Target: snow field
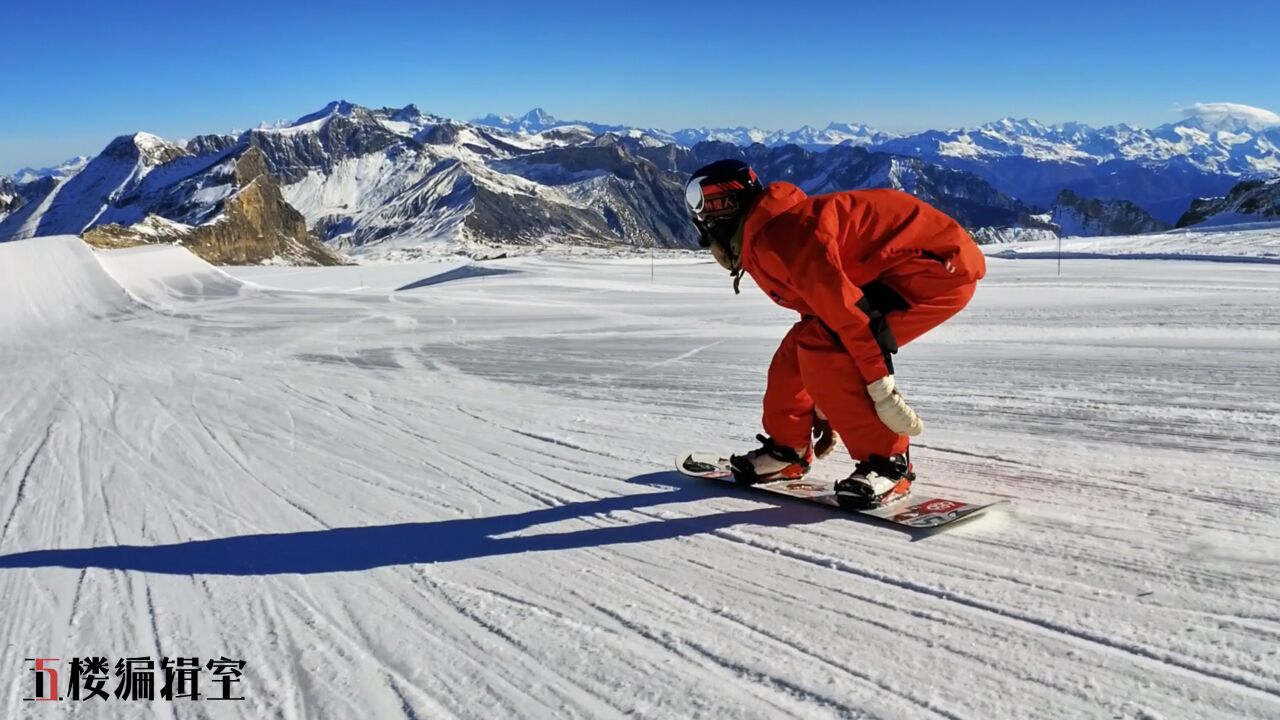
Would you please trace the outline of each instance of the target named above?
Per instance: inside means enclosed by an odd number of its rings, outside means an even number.
[[[1009,498],[1010,509],[942,534],[912,533],[678,477],[669,465],[686,448],[742,450],[758,430],[759,398],[771,352],[792,318],[745,284],[740,298],[711,262],[637,259],[526,257],[480,264],[230,271],[240,283],[170,247],[93,254],[64,239],[0,244],[0,372],[22,381],[0,384],[0,668],[0,716],[29,714],[27,656],[199,654],[246,658],[245,702],[56,704],[44,714],[79,717],[585,717],[1268,718],[1280,715],[1280,382],[1279,267],[1197,262],[1066,260],[1060,278],[1052,261],[997,259],[969,310],[899,354],[899,385],[929,424],[913,455],[924,486],[962,499]],[[819,466],[822,478],[849,471],[846,458]]]

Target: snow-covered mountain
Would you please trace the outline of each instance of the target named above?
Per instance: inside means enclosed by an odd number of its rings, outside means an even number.
[[[61,180],[77,173],[91,160],[93,156],[77,156],[58,165],[44,168],[36,168],[24,167],[13,174],[12,179],[14,183],[25,184],[46,177],[53,177]]]
[[[1201,103],[1186,109],[1182,120],[1147,130],[1123,124],[1095,128],[1081,123],[1049,125],[1030,119],[1007,118],[975,127],[896,135],[854,124],[832,123],[822,130],[809,127],[788,131],[744,127],[683,129],[670,132],[653,129],[629,129],[636,133],[687,146],[707,141],[774,147],[793,144],[815,151],[841,145],[855,145],[890,153],[918,157],[978,175],[1002,191],[1035,205],[1050,206],[1064,188],[1086,197],[1131,200],[1160,219],[1170,223],[1184,212],[1193,198],[1223,194],[1242,177],[1266,177],[1280,174],[1280,116],[1268,111],[1231,103]],[[516,132],[545,131],[560,122],[540,109],[519,118],[488,117],[477,120]],[[626,129],[575,120],[575,126],[626,133]]]
[[[685,128],[673,131],[658,129],[606,124],[580,120],[567,121],[557,119],[539,107],[521,115],[489,115],[473,120],[473,124],[496,128],[510,132],[525,135],[540,133],[557,128],[575,127],[584,128],[596,134],[610,133],[640,135],[657,139],[662,142],[691,146],[701,142],[725,142],[742,145],[759,143],[771,146],[794,144],[810,149],[817,149],[843,144],[866,146],[882,143],[900,136],[895,134],[879,131],[862,124],[832,122],[822,129],[806,126],[790,131],[761,129],[757,127],[711,127]]]
[[[1280,177],[1269,181],[1257,180],[1240,182],[1225,197],[1196,199],[1191,208],[1177,223],[1177,227],[1236,224],[1242,223],[1280,220]]]
[[[3,190],[12,209],[0,222],[0,240],[58,233],[79,234],[97,227],[91,238],[103,245],[180,239],[214,262],[309,261],[319,257],[304,236],[312,234],[337,252],[369,259],[401,259],[459,251],[488,253],[491,246],[567,244],[693,247],[697,241],[683,205],[682,188],[688,172],[705,162],[737,154],[748,156],[766,179],[788,179],[813,192],[865,187],[896,187],[926,197],[971,227],[1044,226],[1034,210],[976,177],[921,160],[874,153],[847,144],[819,153],[793,145],[745,147],[725,142],[700,142],[689,148],[641,130],[594,132],[573,124],[534,132],[546,118],[526,117],[529,130],[516,132],[429,115],[414,107],[373,109],[338,100],[295,121],[262,126],[237,135],[202,135],[179,145],[142,133],[119,138],[65,181],[51,175]],[[264,167],[256,186],[241,177],[246,162]],[[239,231],[253,242],[232,237]],[[303,231],[292,217],[303,217]]]
[[[900,135],[874,129],[864,124],[852,123],[832,122],[820,130],[807,125],[786,135],[786,141],[808,148],[835,145],[875,146],[900,136]]]
[[[22,202],[0,221],[0,241],[50,235],[86,233],[88,239],[109,246],[165,241],[181,241],[216,262],[258,262],[278,259],[291,262],[335,263],[339,260],[310,236],[304,220],[282,200],[277,182],[268,175],[260,153],[251,156],[223,142],[204,137],[182,146],[142,132],[116,138],[99,154],[65,179],[51,173],[17,186]]]
[[[1039,161],[1097,165],[1115,161],[1128,161],[1148,163],[1179,163],[1209,173],[1245,174],[1280,172],[1280,125],[1260,124],[1255,116],[1214,113],[1189,116],[1183,120],[1153,129],[1143,129],[1123,124],[1096,128],[1077,123],[1046,125],[1033,120],[1007,118],[973,128],[943,131],[932,131],[899,138],[884,144],[882,149],[920,156],[976,160],[1021,158]]]
[[[129,225],[118,223],[96,224],[82,234],[93,246],[116,247],[159,242],[180,243],[211,263],[243,265],[266,263],[300,265],[332,265],[341,263],[340,259],[312,235],[304,217],[283,198],[279,185],[268,171],[263,154],[257,147],[251,147],[236,156],[225,155],[217,162],[169,186],[163,186],[140,196],[126,212],[146,212],[144,219]]]
[[[537,244],[554,241],[597,245],[688,246],[696,242],[681,201],[681,177],[661,171],[615,144],[598,144],[590,132],[559,129],[537,134],[517,135],[425,114],[415,107],[371,109],[338,100],[291,123],[260,127],[238,135],[204,135],[179,146],[142,133],[119,138],[75,175],[62,182],[51,176],[26,184],[7,183],[3,191],[12,208],[0,223],[0,240],[52,234],[76,234],[106,223],[121,226],[107,233],[113,242],[132,226],[139,237],[155,235],[157,223],[138,225],[154,215],[182,226],[200,226],[221,221],[242,186],[229,181],[248,152],[259,152],[267,172],[280,186],[282,201],[301,212],[307,226],[335,249],[357,255],[388,257],[419,254],[427,247],[444,252],[487,244]]]
[[[1063,236],[1106,236],[1135,235],[1166,230],[1172,226],[1155,218],[1134,203],[1122,200],[1104,200],[1083,198],[1069,190],[1062,190],[1051,209],[1051,216]]]
[[[148,133],[141,132],[116,138],[102,152],[65,179],[53,174],[19,185],[24,202],[0,222],[0,239],[18,239],[40,235],[77,234],[94,225],[115,222],[128,224],[142,220],[146,213],[132,201],[146,186],[149,175],[160,166],[190,155],[185,149]]]
[[[376,110],[332,104],[321,117],[309,116],[288,127],[250,131],[242,141],[262,149],[272,172],[285,182],[285,197],[331,245],[353,255],[380,256],[419,252],[424,246],[442,245],[445,249],[488,244],[536,244],[554,240],[590,244],[622,243],[645,246],[681,246],[694,242],[679,202],[680,178],[661,173],[618,150],[590,146],[591,133],[558,131],[522,135],[423,115],[413,108]],[[644,208],[632,204],[645,197]]]
[[[897,135],[876,130],[865,125],[833,122],[821,129],[806,125],[791,131],[769,131],[756,128],[737,127],[733,128],[700,128],[682,129],[666,135],[673,141],[685,145],[692,145],[701,142],[728,142],[741,145],[758,143],[773,147],[792,144],[811,150],[819,150],[838,145],[869,146],[877,145],[895,139]],[[650,130],[650,133],[661,135],[661,131]]]
[[[1007,119],[970,129],[933,131],[889,141],[876,149],[921,157],[979,175],[1001,189],[1034,204],[1048,205],[1064,188],[1087,197],[1131,200],[1167,223],[1180,216],[1194,197],[1220,194],[1241,178],[1280,173],[1280,127],[1258,123],[1256,114],[1244,116],[1220,109],[1192,114],[1181,121],[1148,130],[1120,124],[1096,129],[1082,124],[1045,125],[1032,120]]]
[[[1280,114],[1264,109],[1236,103],[1217,102],[1215,103],[1196,103],[1183,110],[1183,114],[1192,122],[1203,130],[1216,132],[1223,131],[1239,133],[1249,131],[1260,131],[1280,127]]]
[[[285,181],[285,196],[330,244],[349,253],[374,256],[415,251],[425,243],[441,240],[464,244],[570,242],[691,247],[695,240],[680,198],[687,173],[699,164],[740,151],[733,143],[702,143],[691,151],[644,130],[608,130],[591,138],[591,128],[578,124],[544,127],[555,122],[539,110],[522,117],[518,131],[432,118],[395,129],[382,120],[387,112],[332,106],[325,120],[308,117],[290,127],[251,131],[246,141],[263,149],[272,172]],[[776,148],[778,158],[792,158],[800,167],[774,173],[775,159],[759,158],[765,178],[797,178],[814,191],[879,186],[929,193],[970,225],[1016,224],[1029,215],[1026,207],[1003,196],[978,179],[918,161],[898,160],[901,168],[890,171],[888,156],[851,155],[847,147],[818,163],[823,154],[785,147]]]
[[[972,128],[927,131],[905,135],[883,132],[861,124],[832,122],[823,129],[806,126],[790,131],[752,127],[688,128],[671,131],[578,121],[560,121],[539,107],[521,116],[488,115],[472,122],[526,135],[564,126],[585,127],[596,133],[635,131],[688,146],[705,141],[774,146],[793,144],[812,149],[849,144],[926,158],[990,161],[1015,158],[1047,162],[1099,165],[1114,161],[1149,163],[1180,163],[1208,174],[1280,174],[1280,114],[1235,103],[1200,103],[1184,110],[1184,120],[1147,130],[1123,124],[1095,128],[1081,123],[1047,125],[1032,119],[1006,118]]]
[[[472,124],[495,128],[523,135],[535,134],[555,128],[574,127],[585,128],[594,134],[616,131],[625,131],[631,128],[621,125],[614,125],[578,120],[562,120],[552,116],[540,107],[536,107],[522,115],[501,115],[491,114],[472,120]]]
[[[765,182],[782,180],[794,183],[811,195],[849,189],[894,188],[917,195],[955,217],[968,228],[1000,227],[1052,228],[1038,210],[998,190],[974,175],[949,169],[920,159],[870,151],[864,148],[845,145],[818,152],[791,145],[769,147],[759,144],[743,146],[725,142],[704,142],[691,147],[635,148],[635,152],[651,160],[660,167],[686,174],[705,164],[721,158],[734,157],[751,164]]]
[[[1280,126],[1252,126],[1240,123],[1238,117],[1218,115],[1196,115],[1151,130],[1122,125],[1094,128],[1079,124],[1048,126],[1029,120],[1003,120],[971,129],[927,133],[887,142],[880,149],[928,158],[982,175],[997,186],[1033,202],[1044,202],[1063,188],[1107,198],[1128,197],[1160,216],[1187,206],[1191,196],[1233,184],[1232,178],[1280,173]]]

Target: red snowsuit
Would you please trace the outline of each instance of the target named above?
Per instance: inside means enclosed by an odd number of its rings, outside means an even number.
[[[771,363],[764,401],[764,430],[781,445],[800,448],[809,445],[815,401],[856,460],[867,460],[872,455],[886,456],[907,451],[909,437],[892,432],[878,418],[865,386],[891,373],[885,352],[874,333],[875,310],[867,305],[874,295],[882,306],[886,286],[910,306],[881,312],[898,345],[905,345],[958,312],[968,303],[985,271],[985,257],[964,229],[949,216],[907,193],[891,190],[853,191],[810,197],[791,183],[779,182],[771,184],[746,218],[741,253],[742,268],[778,304],[802,315],[784,338]]]

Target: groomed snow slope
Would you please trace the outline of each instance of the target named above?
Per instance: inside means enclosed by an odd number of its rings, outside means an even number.
[[[1279,267],[1072,259],[1057,278],[1053,262],[991,260],[991,274],[967,313],[900,354],[899,383],[930,424],[913,457],[927,487],[962,498],[1010,498],[1010,510],[938,535],[916,534],[680,478],[667,469],[681,448],[744,448],[756,429],[764,367],[791,318],[749,287],[735,299],[722,270],[698,261],[648,261],[529,258],[487,263],[485,275],[421,266],[421,283],[406,283],[401,267],[383,293],[324,294],[270,290],[203,296],[182,278],[156,279],[169,306],[75,316],[74,332],[14,331],[13,309],[84,297],[61,285],[26,282],[5,296],[0,392],[0,667],[6,667],[0,717],[615,717],[1268,718],[1280,715],[1280,370]],[[66,702],[33,709],[28,658],[90,655],[237,657],[248,661],[242,702]],[[0,246],[6,280],[48,270],[45,249],[29,241]],[[818,469],[825,477],[849,470],[844,460]],[[102,259],[120,277],[119,255]]]
[[[1061,240],[1061,253],[1075,257],[1108,257],[1132,259],[1211,260],[1235,263],[1255,262],[1280,264],[1280,223],[1264,222],[1218,227],[1202,227],[1141,235],[1116,237],[1074,237]],[[984,250],[991,255],[1021,258],[1057,258],[1059,243],[1056,239],[999,245],[985,245]]]

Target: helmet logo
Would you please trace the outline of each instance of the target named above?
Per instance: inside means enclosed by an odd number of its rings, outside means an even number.
[[[685,201],[690,211],[698,219],[735,210],[740,206],[733,192],[742,190],[746,187],[740,181],[732,180],[704,185],[708,178],[703,175],[691,180],[686,187]]]
[[[703,213],[707,215],[713,215],[736,209],[737,204],[732,196],[728,195],[721,195],[705,200]]]

